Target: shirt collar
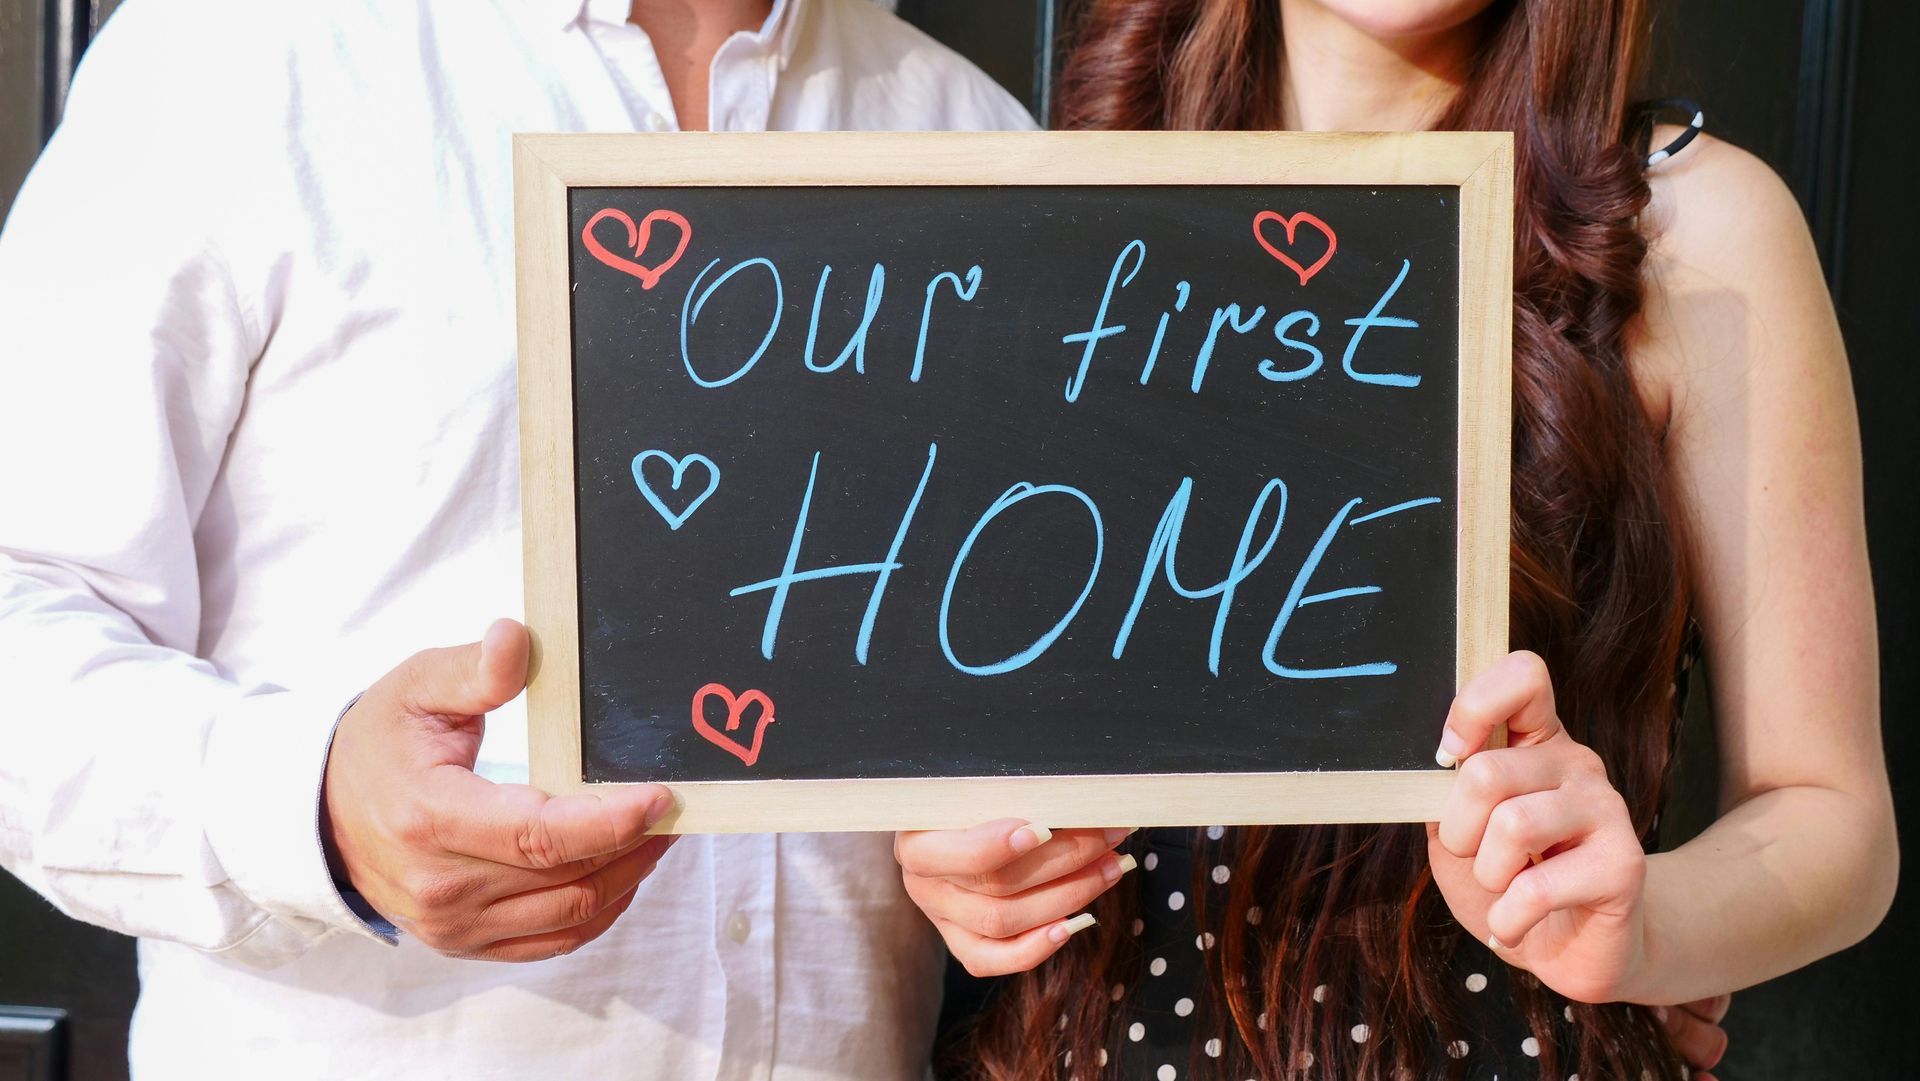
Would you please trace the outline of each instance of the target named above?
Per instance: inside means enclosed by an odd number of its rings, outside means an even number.
[[[786,67],[796,46],[798,31],[803,19],[806,0],[774,0],[769,15],[758,31],[748,32],[747,36],[772,52],[779,60],[782,68]],[[552,17],[561,28],[570,28],[578,24],[587,14],[587,9],[595,4],[595,0],[539,0],[552,12]]]

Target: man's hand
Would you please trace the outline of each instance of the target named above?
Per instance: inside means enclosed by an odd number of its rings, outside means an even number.
[[[322,822],[336,867],[377,912],[428,946],[450,956],[507,961],[537,961],[572,952],[605,932],[627,907],[637,888],[673,841],[672,837],[647,837],[646,830],[672,807],[672,796],[659,786],[641,786],[592,795],[551,797],[527,785],[496,785],[472,773],[487,713],[516,697],[526,682],[530,641],[521,623],[501,619],[477,643],[417,653],[371,686],[340,721],[328,758],[323,789]]]

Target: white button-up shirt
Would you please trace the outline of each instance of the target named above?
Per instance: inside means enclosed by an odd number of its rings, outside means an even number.
[[[341,903],[315,837],[316,796],[333,720],[351,696],[418,648],[469,640],[521,603],[509,133],[517,131],[670,130],[679,125],[652,49],[619,0],[136,0],[117,14],[82,66],[64,121],[0,233],[0,863],[72,915],[142,937],[132,1060],[136,1078],[894,1078],[921,1074],[940,992],[938,943],[902,894],[886,836],[691,837],[676,845],[611,932],[575,955],[527,967],[447,960],[409,940],[381,943]],[[988,129],[1030,126],[1018,104],[968,64],[865,0],[779,0],[764,27],[728,39],[713,63],[710,126],[716,129]],[[481,770],[504,780],[525,776],[525,718],[513,707],[491,718]]]

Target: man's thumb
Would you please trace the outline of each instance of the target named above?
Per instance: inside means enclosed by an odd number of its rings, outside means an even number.
[[[427,650],[412,656],[399,673],[402,704],[413,713],[472,717],[493,711],[517,696],[526,684],[530,642],[525,626],[514,620],[502,619],[494,622],[480,641],[461,646]]]

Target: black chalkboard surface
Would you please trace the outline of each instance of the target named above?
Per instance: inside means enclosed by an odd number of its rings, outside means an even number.
[[[1027,158],[1069,136],[750,136],[600,144],[635,166],[615,184],[591,167],[550,181],[544,202],[522,209],[522,323],[556,340],[523,342],[529,471],[529,619],[543,647],[533,704],[539,732],[560,714],[558,777],[536,749],[537,781],[555,787],[659,780],[682,786],[682,829],[924,826],[1015,814],[1003,801],[1053,803],[1050,824],[1127,791],[1126,819],[1161,818],[1240,821],[1250,780],[1279,817],[1396,818],[1392,781],[1409,808],[1442,790],[1432,750],[1456,681],[1483,640],[1462,631],[1505,594],[1461,554],[1483,532],[1504,548],[1504,417],[1488,413],[1488,372],[1504,380],[1505,357],[1468,358],[1504,343],[1505,246],[1469,266],[1485,196],[1467,182],[1370,178],[1390,140],[1348,144],[1348,178],[1285,178],[1287,153],[1332,146],[1298,137],[1180,136],[1201,155],[1177,178],[1138,179],[1153,136],[1106,136],[1107,166],[1006,170],[1009,147]],[[872,167],[930,140],[958,140],[985,155],[963,172]],[[1319,792],[1322,809],[1288,807],[1281,775],[1362,782]],[[1204,156],[1232,150],[1282,179],[1224,182]],[[716,183],[697,149],[719,144],[744,170]],[[557,581],[543,572],[559,534],[572,535]],[[1497,529],[1469,528],[1498,484]],[[570,677],[557,707],[540,693],[562,663]],[[1506,149],[1499,137],[1472,136],[1483,163]],[[539,254],[561,263],[525,279]],[[1461,453],[1477,434],[1491,453]]]

